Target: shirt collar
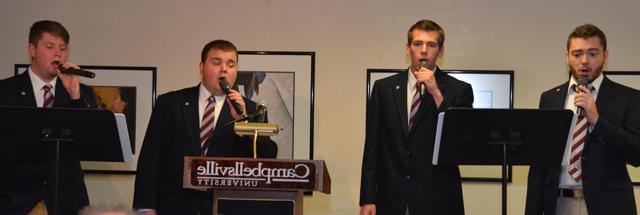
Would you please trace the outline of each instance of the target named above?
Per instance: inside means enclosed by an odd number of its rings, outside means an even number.
[[[39,92],[37,91],[42,90],[43,87],[48,84],[51,86],[51,91],[54,92],[55,92],[57,77],[54,77],[51,82],[45,82],[41,79],[32,71],[31,66],[30,66],[27,71],[28,74],[32,84],[34,91],[35,92]]]
[[[200,83],[199,88],[199,96],[198,100],[200,104],[205,104],[206,106],[208,98],[213,95],[204,87],[204,84]],[[215,96],[216,101],[223,101],[226,99],[226,95],[221,95],[223,96]]]
[[[595,94],[596,93],[598,92],[604,78],[602,77],[605,76],[601,73],[598,77],[589,84],[594,89],[592,90]],[[570,77],[569,84],[569,91],[571,91],[573,86],[577,84],[577,82],[574,76],[573,75]]]

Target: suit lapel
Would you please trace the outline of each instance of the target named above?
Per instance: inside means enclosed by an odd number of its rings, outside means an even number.
[[[399,74],[395,80],[391,90],[395,99],[396,107],[402,126],[404,133],[406,139],[409,133],[408,122],[408,116],[407,109],[408,111],[407,102],[407,82],[408,78],[409,70],[405,70],[407,71]]]
[[[18,84],[19,89],[18,89],[17,93],[18,103],[19,106],[36,107],[37,107],[37,105],[34,92],[33,91],[33,87],[30,78],[28,74],[28,71],[26,71],[21,74],[20,74],[19,78],[21,79],[22,83]]]
[[[421,101],[422,100],[417,113],[416,114],[416,120],[414,123],[414,127],[420,124],[424,119],[427,114],[428,113],[435,110],[435,104],[432,95],[427,92],[426,94],[421,97]],[[442,75],[443,75],[442,71],[438,68],[435,72],[436,81],[444,97],[445,95],[447,85],[446,84],[443,80]]]
[[[189,143],[191,146],[192,151],[191,155],[201,155],[200,137],[199,126],[199,115],[198,110],[199,106],[198,99],[199,95],[198,88],[199,90],[199,85],[187,91],[184,96],[184,102],[182,105],[182,110],[184,118],[185,126],[187,128],[189,139]]]
[[[208,141],[209,147],[209,154],[216,152],[220,145],[218,139],[222,137],[223,135],[227,133],[227,129],[233,129],[233,125],[226,125],[233,120],[230,109],[229,103],[226,98],[218,116],[216,124],[214,128],[214,132],[212,136]]]
[[[69,107],[70,97],[64,86],[59,78],[56,79],[55,88],[54,102],[53,106],[56,107]]]
[[[546,108],[551,108],[564,109],[566,101],[567,93],[569,83],[567,80],[567,82],[555,89],[554,92],[555,92],[551,98],[550,105],[550,107],[543,107]]]
[[[596,105],[598,112],[602,113],[606,112],[606,109],[611,102],[611,101],[615,96],[615,91],[614,86],[610,80],[605,76],[604,76],[597,95]]]

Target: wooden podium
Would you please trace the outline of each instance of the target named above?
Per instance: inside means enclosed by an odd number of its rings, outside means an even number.
[[[263,214],[282,214],[303,215],[303,196],[305,191],[319,191],[330,195],[331,186],[330,179],[324,160],[288,160],[266,159],[237,158],[199,157],[184,157],[183,187],[200,190],[214,189],[213,204],[213,215],[224,214],[224,208],[236,208],[232,211],[243,210],[244,201],[253,202],[249,204],[265,205]],[[276,208],[278,211],[269,211]]]

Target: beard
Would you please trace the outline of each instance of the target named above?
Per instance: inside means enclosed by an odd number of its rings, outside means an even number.
[[[599,77],[602,73],[604,66],[604,62],[598,66],[594,71],[593,73],[588,74],[587,78],[590,84],[592,82]],[[577,69],[570,66],[570,73],[574,80],[578,82],[578,78],[582,76],[578,74],[578,70]]]

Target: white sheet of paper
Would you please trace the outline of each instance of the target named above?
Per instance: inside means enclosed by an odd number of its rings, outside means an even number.
[[[445,112],[440,112],[438,115],[437,128],[435,140],[433,158],[432,163],[433,165],[437,165],[438,163],[439,147],[440,149],[441,136],[443,123],[443,119],[445,115]]]
[[[114,113],[114,117],[115,117],[118,130],[119,137],[122,151],[124,160],[126,162],[131,162],[132,160],[132,154],[131,147],[125,115],[120,113]]]

